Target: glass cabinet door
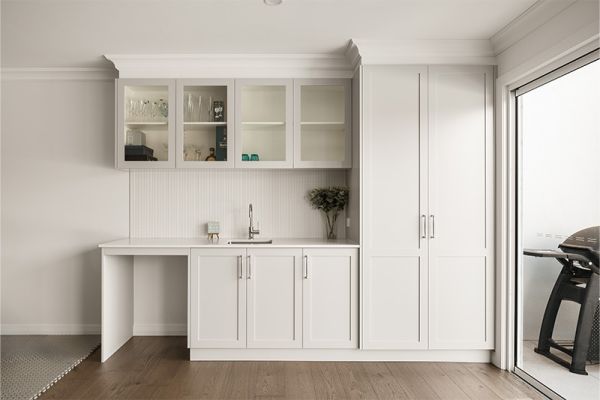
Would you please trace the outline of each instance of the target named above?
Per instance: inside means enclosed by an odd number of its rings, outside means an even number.
[[[317,80],[295,80],[295,132],[294,167],[315,168],[351,168],[350,161],[351,127],[350,120],[350,80],[335,79],[329,80],[321,79]]]
[[[173,109],[175,97],[175,90],[174,81],[170,80],[138,79],[118,79],[117,84],[117,168],[162,168],[175,166],[174,155],[175,133]]]
[[[293,100],[292,92],[293,88],[291,80],[237,80],[236,85],[236,159],[235,166],[241,168],[284,168],[293,166],[293,128],[292,124],[293,110],[292,106]]]
[[[227,123],[233,119],[233,80],[194,79],[178,81],[177,88],[177,146],[176,163],[177,167],[192,168],[229,168],[234,166],[233,127]]]

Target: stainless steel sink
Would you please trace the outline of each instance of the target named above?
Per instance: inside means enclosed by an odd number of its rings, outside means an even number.
[[[272,239],[264,239],[266,240],[260,239],[235,239],[227,242],[227,244],[236,244],[251,245],[272,244]]]

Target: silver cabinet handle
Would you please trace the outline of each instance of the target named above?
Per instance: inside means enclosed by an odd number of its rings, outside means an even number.
[[[421,233],[420,237],[423,239],[427,238],[426,237],[426,228],[427,230],[426,224],[426,220],[427,218],[425,214],[421,215],[421,222],[420,227]]]
[[[251,256],[247,256],[247,269],[248,267],[247,279],[251,279],[252,278],[251,261]]]
[[[308,279],[308,256],[306,255],[304,257],[303,264],[304,270],[304,274],[303,272],[304,279]]]
[[[432,215],[430,215],[430,222],[431,226],[430,233],[431,231],[430,238],[435,238],[435,217],[432,213]]]
[[[241,279],[243,278],[242,258],[242,255],[239,255],[238,258],[238,278]]]

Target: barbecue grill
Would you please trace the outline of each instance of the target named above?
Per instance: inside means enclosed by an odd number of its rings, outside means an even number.
[[[568,368],[573,373],[588,375],[585,369],[586,360],[597,363],[599,358],[598,338],[599,334],[599,291],[600,225],[577,231],[558,246],[560,250],[540,250],[524,249],[524,255],[538,257],[547,257],[554,258],[563,266],[550,295],[543,318],[537,347],[535,351]],[[576,330],[575,339],[572,346],[561,345],[552,339],[552,335],[558,311],[563,300],[573,301],[581,305]],[[551,347],[571,356],[571,364],[549,351]]]

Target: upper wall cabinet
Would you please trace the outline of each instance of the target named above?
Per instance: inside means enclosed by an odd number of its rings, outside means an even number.
[[[272,80],[236,80],[236,127],[237,135],[235,149],[235,166],[239,168],[291,168],[293,164],[293,80]]]
[[[234,126],[229,122],[234,120],[233,101],[234,81],[223,79],[219,80],[199,79],[177,81],[177,109],[176,164],[177,168],[229,168],[234,166]]]
[[[175,114],[172,107],[175,103],[175,81],[162,79],[118,79],[117,84],[117,125],[116,152],[118,168],[170,168],[175,167]]]
[[[295,80],[295,96],[294,163],[294,168],[351,168],[351,120],[350,81],[341,79],[314,79],[312,80]]]
[[[117,79],[117,137],[116,142],[117,168],[127,169],[132,168],[351,168],[351,104],[350,79],[318,79],[304,80],[282,79],[176,79]]]

